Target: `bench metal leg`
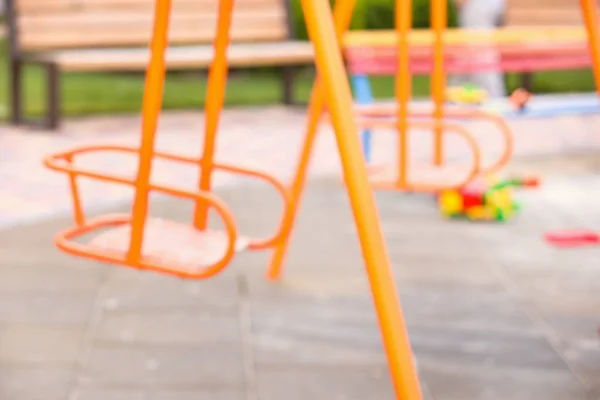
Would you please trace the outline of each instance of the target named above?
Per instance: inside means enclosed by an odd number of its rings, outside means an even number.
[[[533,88],[533,73],[531,72],[526,72],[521,75],[521,87],[526,90],[530,92],[532,92]]]
[[[11,74],[10,95],[10,120],[12,124],[19,125],[23,121],[22,102],[22,69],[23,63],[19,60],[11,60],[10,65]]]
[[[298,68],[291,66],[282,67],[282,78],[283,88],[282,86],[283,92],[283,101],[285,105],[294,105],[294,84],[295,76]]]
[[[59,125],[61,116],[60,109],[60,72],[58,66],[54,63],[18,60],[13,60],[11,64],[12,79],[11,80],[11,93],[10,97],[11,107],[11,123],[18,125],[29,125],[35,127],[39,127],[50,130],[56,130]],[[23,71],[26,63],[37,65],[43,68],[46,75],[47,94],[46,97],[46,112],[43,120],[36,120],[29,118],[25,115],[23,85]]]
[[[56,64],[49,63],[45,65],[47,77],[47,117],[44,125],[49,129],[54,130],[58,128],[60,117],[60,72]]]

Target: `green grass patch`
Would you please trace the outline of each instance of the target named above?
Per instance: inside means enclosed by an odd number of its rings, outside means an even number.
[[[144,78],[142,73],[131,74],[119,73],[68,73],[62,75],[61,89],[63,114],[67,116],[77,116],[114,113],[135,113],[140,111],[143,92]],[[281,81],[276,69],[262,69],[233,73],[227,87],[226,102],[227,106],[266,105],[281,102]],[[202,73],[169,73],[167,79],[164,96],[164,109],[172,110],[197,109],[203,106],[206,89],[206,76]],[[534,79],[534,90],[539,93],[580,92],[594,90],[593,78],[590,71],[538,72]],[[44,111],[45,91],[44,71],[36,67],[28,67],[25,73],[24,82],[26,101],[26,110],[29,115],[42,115]],[[0,43],[0,118],[6,118],[9,83],[7,47],[5,43]],[[314,76],[309,68],[299,74],[296,84],[296,99],[304,102],[308,100]],[[389,98],[394,95],[393,77],[373,77],[372,82],[374,95],[378,98]],[[429,78],[416,76],[413,80],[413,90],[416,97],[426,96],[429,92]],[[507,76],[507,84],[510,90],[518,87],[519,79],[515,74]]]

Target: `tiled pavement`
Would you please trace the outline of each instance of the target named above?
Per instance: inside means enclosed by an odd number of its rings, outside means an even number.
[[[70,222],[60,217],[4,229],[0,235],[0,398],[14,400],[199,400],[392,399],[392,395],[347,200],[335,175],[338,169],[331,132],[325,131],[317,147],[313,180],[301,212],[284,281],[271,285],[262,279],[267,254],[242,254],[224,274],[207,282],[190,282],[104,266],[63,256],[51,247],[52,234]],[[562,251],[547,247],[540,239],[545,230],[584,225],[600,229],[598,162],[586,154],[569,158],[532,160],[516,166],[542,170],[546,179],[541,190],[519,193],[525,206],[521,217],[508,225],[466,224],[440,221],[430,198],[379,192],[380,213],[427,399],[444,400],[596,400],[600,399],[600,343],[595,329],[600,322],[600,254],[596,248]],[[60,212],[66,204],[64,178],[42,170],[38,160],[43,154],[72,145],[105,140],[135,144],[136,118],[125,118],[70,121],[59,136],[5,128],[0,139],[3,190],[0,205],[6,223],[22,222],[22,218]],[[290,174],[300,137],[303,118],[301,112],[276,108],[265,110],[231,110],[225,115],[218,158],[270,170],[283,177]],[[536,122],[514,121],[518,153],[523,156],[594,150],[599,145],[597,117]],[[278,199],[261,187],[232,185],[237,180],[222,178],[217,192],[233,207],[242,230],[260,235],[273,227],[278,215]],[[191,112],[164,115],[160,148],[195,153],[200,144],[201,117]],[[187,218],[191,210],[183,203],[158,198],[152,213],[176,219]],[[121,201],[127,193],[90,186],[87,198],[97,206]],[[163,166],[156,179],[192,185],[195,171]],[[379,159],[388,159],[393,135],[381,133],[375,153]],[[89,160],[89,164],[122,170],[128,163],[100,158]],[[426,157],[426,135],[414,135],[417,157]],[[494,143],[484,135],[484,147],[490,152]]]
[[[52,248],[51,234],[70,222],[63,218],[0,231],[0,398],[14,400],[216,400],[393,399],[347,198],[336,179],[318,179],[310,186],[299,218],[284,280],[274,284],[262,280],[268,253],[242,254],[224,274],[206,282],[189,282],[65,257]],[[585,175],[553,178],[538,192],[521,194],[526,206],[522,217],[507,225],[466,224],[439,220],[432,199],[420,196],[378,193],[380,213],[414,350],[416,354],[426,400],[596,400],[600,398],[600,341],[595,330],[600,321],[600,254],[596,248],[566,251],[549,248],[539,238],[543,230],[577,224],[579,220],[600,227],[600,212],[588,212],[586,207],[597,206],[600,180]],[[279,200],[269,191],[253,185],[219,189],[219,194],[232,206],[242,231],[260,235],[273,227],[279,214]],[[189,217],[191,210],[185,203],[161,199],[153,205],[153,214],[179,220]]]

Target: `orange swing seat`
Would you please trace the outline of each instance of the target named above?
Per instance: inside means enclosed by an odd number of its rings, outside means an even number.
[[[78,186],[78,178],[86,178],[136,187],[135,179],[87,170],[74,165],[75,156],[104,152],[136,154],[140,157],[140,148],[121,146],[87,146],[49,156],[44,161],[45,167],[67,174],[70,179],[75,225],[60,232],[55,236],[55,243],[60,250],[73,255],[99,261],[167,274],[189,279],[206,279],[219,273],[231,262],[236,253],[246,250],[259,250],[272,247],[284,240],[285,231],[283,222],[272,237],[264,239],[252,239],[239,235],[235,218],[223,200],[208,191],[188,191],[179,188],[148,183],[148,192],[155,192],[194,201],[199,205],[214,209],[223,222],[224,230],[199,229],[195,226],[149,217],[144,213],[141,218],[135,219],[135,206],[132,214],[111,214],[89,219],[85,218]],[[290,197],[284,185],[273,177],[262,172],[235,166],[215,163],[213,169],[260,179],[272,184],[281,195],[284,203],[284,213],[289,211]],[[202,166],[202,159],[158,152],[153,158]],[[97,233],[92,239],[85,241],[84,236]]]
[[[258,250],[277,246],[286,240],[291,222],[285,216],[290,210],[290,195],[285,187],[273,177],[262,172],[214,162],[214,157],[218,127],[222,110],[229,66],[227,53],[229,45],[234,0],[219,0],[216,35],[214,41],[214,54],[209,73],[205,108],[204,145],[202,157],[197,158],[155,151],[155,140],[162,103],[166,71],[166,54],[172,0],[157,0],[154,13],[154,21],[142,108],[141,141],[139,148],[123,146],[87,146],[52,155],[44,160],[46,167],[69,175],[75,225],[57,234],[55,240],[57,247],[70,254],[103,262],[173,275],[189,279],[206,279],[222,271],[231,261],[236,253],[247,249]],[[284,204],[283,215],[278,231],[270,238],[253,240],[239,235],[234,217],[224,202],[211,192],[211,178],[215,170],[261,179],[273,185],[283,197]],[[136,190],[130,215],[107,215],[93,219],[86,219],[79,194],[78,181],[80,177],[131,186]],[[139,163],[136,178],[112,175],[75,166],[74,159],[87,153],[111,153],[135,155]],[[188,225],[148,217],[148,200],[151,192],[160,193],[196,202],[193,224]],[[198,190],[191,191],[153,183],[151,179],[153,162],[158,159],[197,167],[201,170]],[[214,209],[223,221],[224,231],[207,230],[208,211]],[[98,235],[86,241],[83,236],[94,233]]]

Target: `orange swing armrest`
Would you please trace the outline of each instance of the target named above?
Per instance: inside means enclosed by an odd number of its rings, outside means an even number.
[[[101,152],[115,152],[139,155],[139,148],[131,146],[113,145],[95,145],[93,146],[83,146],[68,151],[57,153],[46,158],[43,163],[50,169],[70,175],[75,207],[76,220],[78,214],[83,214],[79,201],[75,177],[81,176],[97,180],[132,186],[136,184],[134,179],[101,173],[74,167],[72,163],[76,156]],[[275,187],[282,198],[285,215],[291,205],[291,197],[288,189],[278,180],[269,174],[257,170],[221,163],[213,163],[211,168],[234,174],[242,175],[263,180]],[[269,248],[279,243],[284,239],[289,227],[285,225],[285,219],[282,214],[278,228],[272,236],[265,238],[251,240],[248,247],[255,250]],[[156,159],[183,163],[196,166],[202,165],[202,158],[179,155],[159,151],[153,154]],[[168,186],[150,184],[149,189],[174,196],[198,200],[193,193]]]
[[[59,232],[55,237],[55,243],[58,248],[70,254],[102,262],[108,262],[141,269],[154,271],[189,279],[206,279],[219,273],[230,263],[236,252],[244,250],[246,243],[238,239],[237,227],[233,216],[221,199],[209,193],[196,193],[193,197],[181,192],[182,196],[209,202],[223,221],[225,228],[225,235],[217,238],[213,231],[198,231],[190,226],[150,218],[145,222],[149,229],[155,224],[158,238],[147,246],[151,249],[135,257],[128,253],[130,235],[129,226],[131,222],[131,216],[121,214],[107,215],[89,220],[82,225],[77,225]],[[202,259],[203,255],[193,251],[203,242],[207,242],[207,238],[213,244],[219,241],[225,244],[223,254],[220,258],[207,256],[211,260]],[[117,228],[100,234],[89,243],[81,243],[76,241],[86,235],[105,228]],[[182,236],[189,246],[182,246]],[[162,247],[156,248],[157,243]]]
[[[497,126],[502,138],[504,145],[503,151],[497,159],[487,167],[481,167],[480,172],[490,173],[494,173],[499,171],[507,165],[514,153],[514,140],[511,129],[506,121],[502,116],[488,111],[476,109],[454,109],[450,107],[446,107],[444,111],[444,116],[457,119],[485,120],[491,122]],[[360,119],[381,118],[396,118],[396,104],[376,105],[357,105],[355,111]],[[433,118],[433,112],[421,111],[423,112],[410,112],[409,116],[420,118]]]
[[[456,182],[448,184],[416,183],[410,183],[408,189],[420,192],[435,193],[444,190],[458,189],[464,186],[473,180],[480,172],[481,156],[481,152],[477,143],[473,136],[461,125],[444,122],[440,122],[443,134],[453,133],[461,137],[470,149],[472,153],[472,164],[465,172],[464,177]],[[357,122],[359,127],[365,129],[381,128],[396,129],[396,123],[393,118],[388,118],[358,117]],[[436,121],[408,121],[409,128],[428,129],[435,127]],[[384,185],[375,185],[381,189],[385,189],[394,190],[398,188],[394,181]]]

